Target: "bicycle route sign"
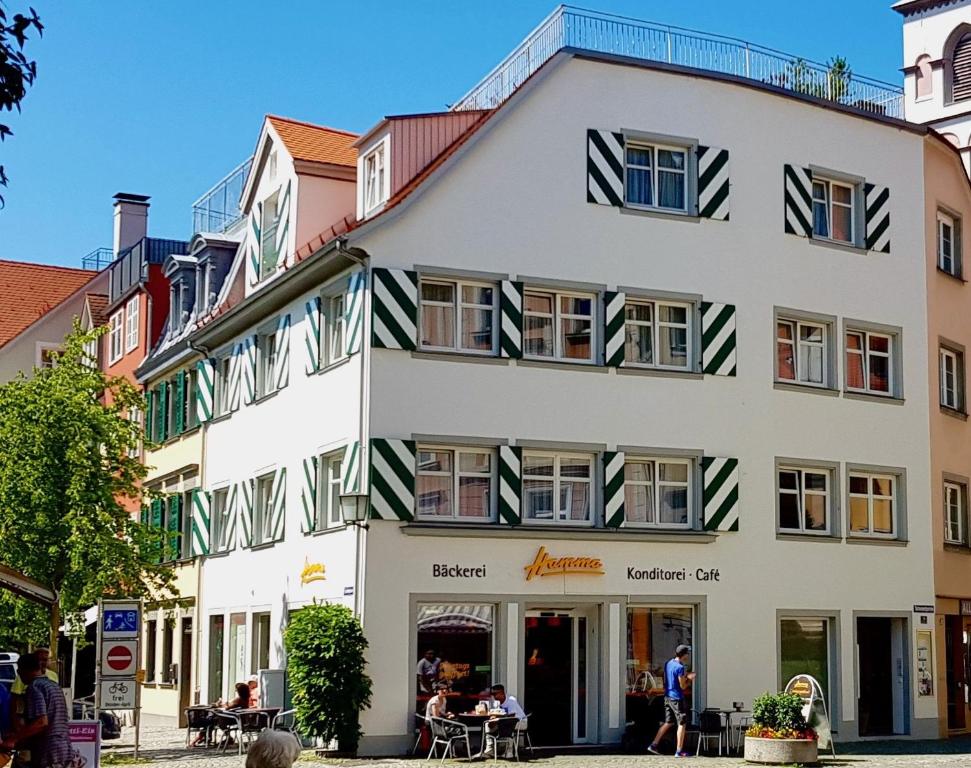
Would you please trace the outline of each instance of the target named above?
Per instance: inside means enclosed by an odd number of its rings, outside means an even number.
[[[103,679],[100,683],[100,705],[102,709],[117,710],[128,710],[135,709],[136,697],[135,693],[137,685],[133,679]]]

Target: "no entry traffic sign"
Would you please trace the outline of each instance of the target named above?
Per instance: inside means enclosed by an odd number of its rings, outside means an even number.
[[[107,677],[125,676],[130,677],[134,676],[136,670],[137,640],[107,640],[103,642],[101,672],[102,676]]]

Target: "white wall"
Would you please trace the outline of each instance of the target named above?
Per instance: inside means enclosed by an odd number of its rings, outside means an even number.
[[[635,68],[572,60],[539,82],[522,104],[508,107],[450,163],[450,170],[387,224],[350,240],[371,254],[372,265],[412,269],[416,264],[526,276],[691,293],[737,305],[738,377],[693,379],[622,375],[611,369],[588,370],[427,360],[396,351],[372,351],[371,435],[409,439],[415,433],[650,446],[691,449],[740,459],[741,531],[708,544],[667,545],[576,540],[555,542],[560,549],[601,555],[612,564],[600,587],[523,582],[521,570],[544,537],[523,541],[461,538],[433,539],[397,535],[397,524],[375,522],[369,535],[366,619],[371,675],[382,684],[363,725],[369,736],[404,735],[413,696],[413,660],[405,657],[411,633],[406,606],[410,594],[444,589],[429,577],[429,562],[490,563],[490,579],[446,588],[461,593],[590,592],[637,596],[645,585],[627,582],[625,564],[719,568],[724,579],[708,591],[708,697],[714,705],[751,697],[776,683],[776,609],[836,611],[840,618],[842,718],[855,720],[853,609],[910,612],[913,603],[933,603],[929,518],[926,340],[921,138],[915,134],[743,87]],[[586,132],[588,128],[638,130],[691,138],[731,151],[731,222],[691,221],[636,215],[586,203]],[[904,547],[776,540],[774,457],[788,457],[905,467],[909,540]],[[903,327],[904,403],[891,405],[773,388],[774,305]],[[821,166],[864,177],[891,189],[892,253],[866,253],[821,246],[783,232],[783,166],[787,163]],[[935,718],[934,702],[922,699],[912,717]],[[650,594],[671,594],[672,588],[652,584]],[[389,561],[408,568],[404,580]]]

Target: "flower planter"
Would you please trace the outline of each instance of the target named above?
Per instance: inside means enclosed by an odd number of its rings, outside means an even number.
[[[790,765],[794,764],[811,765],[818,765],[818,745],[815,739],[769,739],[746,736],[744,740],[744,758],[746,762],[764,765]]]

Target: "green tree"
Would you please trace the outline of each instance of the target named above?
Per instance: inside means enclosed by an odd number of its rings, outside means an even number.
[[[288,681],[292,691],[300,731],[305,735],[321,739],[326,743],[336,739],[340,751],[351,753],[356,751],[361,735],[359,712],[370,706],[372,682],[365,672],[364,652],[368,645],[360,624],[349,608],[340,605],[315,603],[295,612],[284,634],[284,642],[287,655]]]
[[[5,4],[0,0],[0,112],[16,110],[20,112],[20,105],[26,94],[27,88],[33,84],[37,74],[36,63],[28,58],[24,52],[28,31],[32,28],[42,37],[43,27],[34,9],[30,7],[27,14],[16,13],[9,17],[5,8]],[[13,133],[8,126],[0,121],[0,142]],[[0,186],[7,186],[8,179],[1,164],[0,167]],[[0,208],[3,204],[3,197],[0,195]]]
[[[142,500],[141,482],[147,473],[138,456],[142,427],[128,416],[135,409],[144,410],[144,400],[136,388],[125,379],[106,376],[89,358],[83,346],[103,334],[105,329],[84,334],[76,324],[51,368],[35,369],[30,379],[22,375],[0,387],[0,562],[50,587],[58,597],[48,623],[52,651],[56,651],[57,631],[64,614],[82,611],[102,597],[132,597],[164,594],[172,589],[172,568],[157,562],[165,534],[139,522],[127,509]],[[20,646],[38,640],[40,612],[9,594],[0,601],[0,635]]]

